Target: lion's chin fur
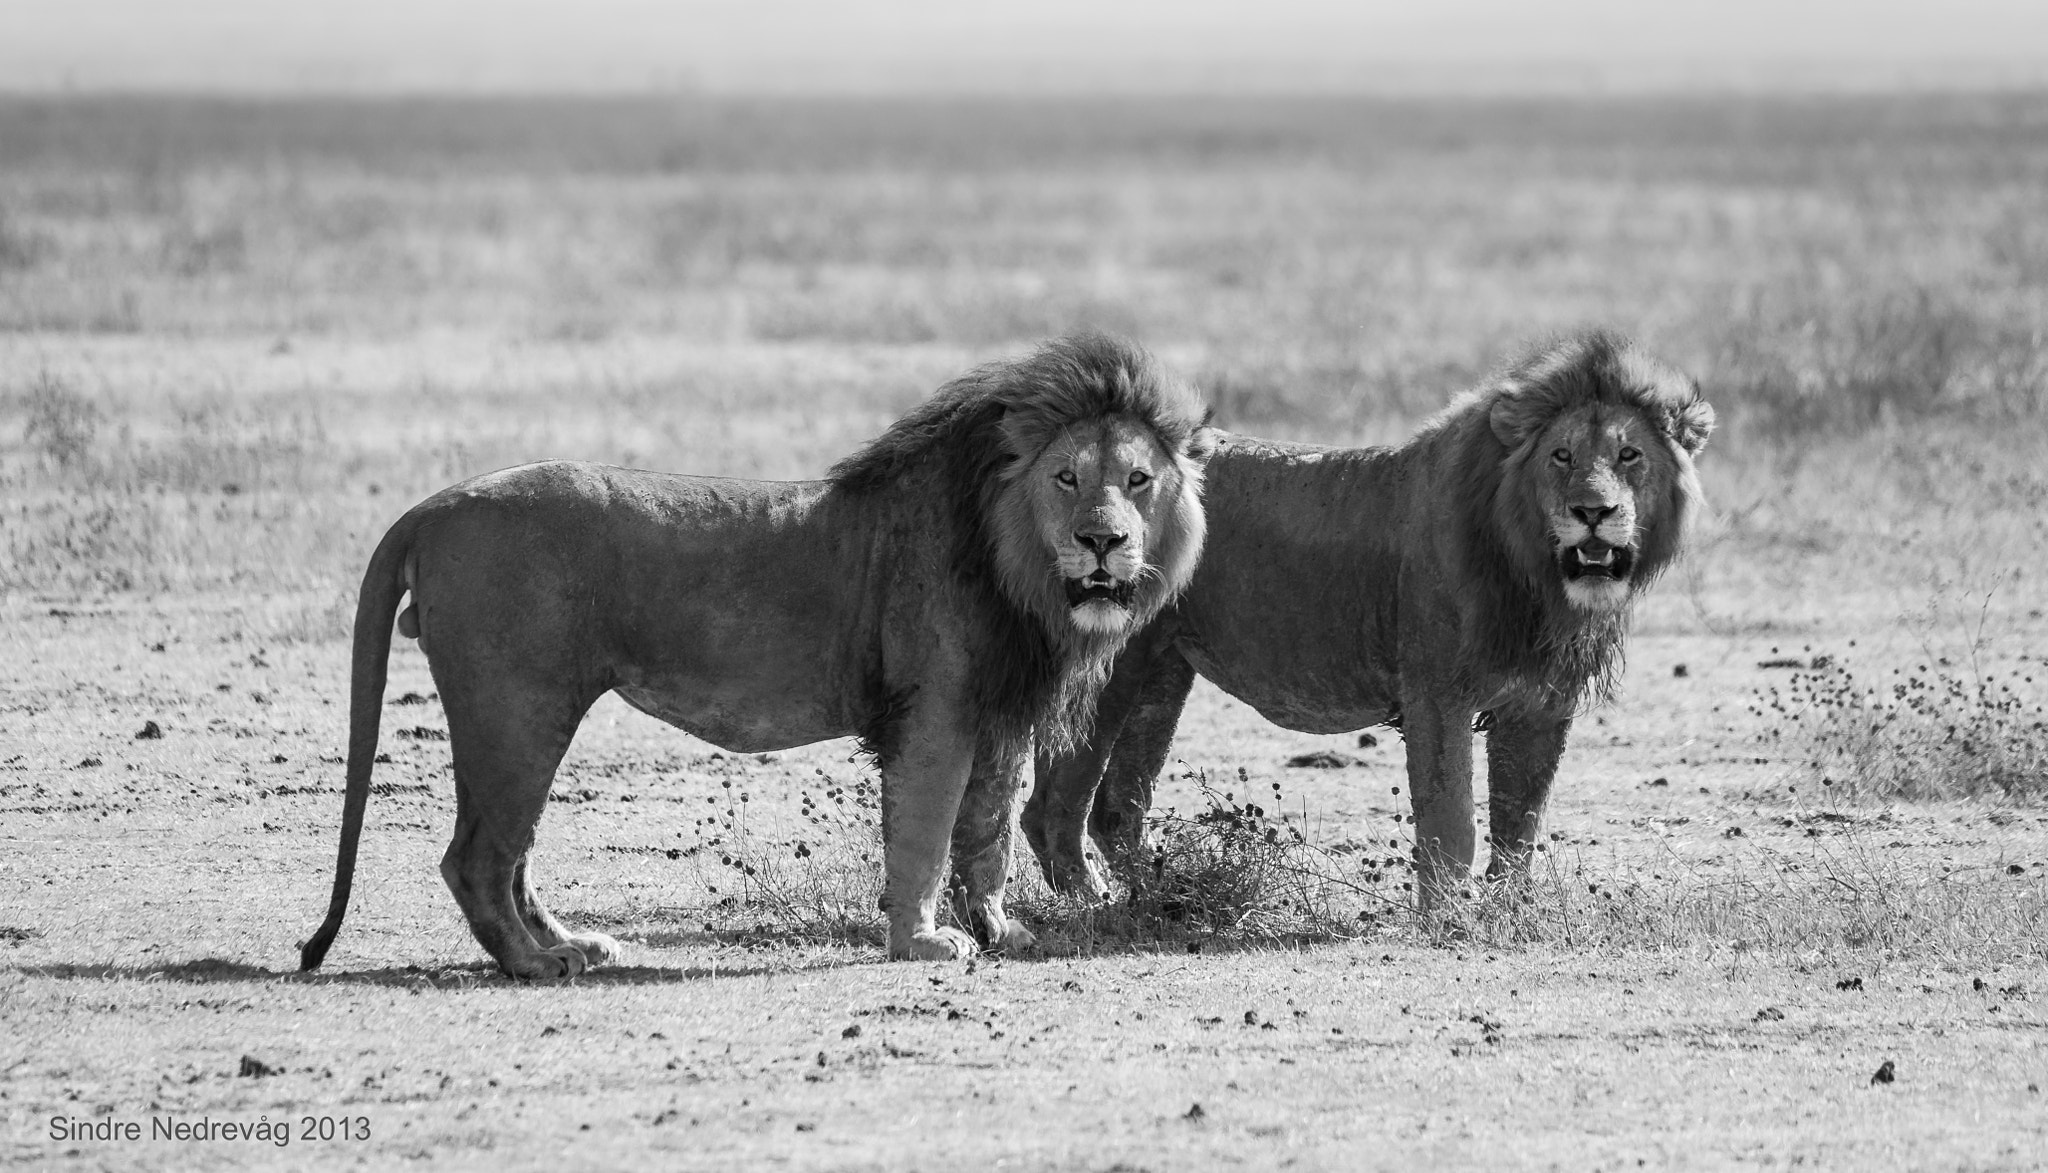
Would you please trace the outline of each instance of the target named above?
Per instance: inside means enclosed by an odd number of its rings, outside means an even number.
[[[1564,582],[1564,596],[1572,606],[1582,611],[1601,613],[1610,613],[1626,609],[1632,596],[1627,580],[1611,578],[1582,577]]]
[[[1112,637],[1127,635],[1131,628],[1132,613],[1127,607],[1104,598],[1086,600],[1068,610],[1068,619],[1077,630],[1090,635]]]

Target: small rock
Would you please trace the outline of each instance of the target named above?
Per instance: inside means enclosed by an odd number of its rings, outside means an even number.
[[[1182,1115],[1184,1119],[1192,1121],[1200,1121],[1207,1115],[1199,1102],[1194,1102],[1187,1112]]]
[[[1673,677],[1678,678],[1685,678],[1689,676],[1689,670],[1687,665],[1683,663],[1674,665],[1672,673]]]
[[[1864,988],[1862,978],[1858,976],[1841,979],[1836,982],[1836,990],[1841,991],[1848,991],[1852,990],[1859,991]]]
[[[841,1033],[841,1037],[847,1039],[859,1038],[863,1030],[859,1024],[853,1024],[844,1028]]]
[[[1774,1006],[1768,1006],[1755,1013],[1754,1021],[1762,1022],[1767,1021],[1781,1021],[1786,1017],[1783,1010]]]
[[[1378,738],[1374,735],[1368,732],[1359,734],[1357,740],[1357,746],[1360,748],[1371,748],[1376,747],[1379,743]]]
[[[163,738],[163,731],[159,724],[153,720],[148,720],[142,728],[134,735],[134,739],[141,740],[156,740]]]
[[[1884,1084],[1892,1084],[1895,1080],[1895,1068],[1894,1061],[1890,1059],[1885,1059],[1870,1078],[1871,1085]]]

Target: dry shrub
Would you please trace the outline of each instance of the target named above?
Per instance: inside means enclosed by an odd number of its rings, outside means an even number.
[[[1774,687],[1762,701],[1784,720],[1766,736],[1798,747],[1823,786],[1837,788],[1853,799],[1940,800],[1991,796],[2030,801],[2048,797],[2048,712],[2036,699],[2031,675],[2000,681],[1994,674],[1959,671],[1938,661],[1895,670],[1889,683],[1863,676],[1845,660],[1832,659],[1808,671],[1795,673],[1782,694]]]
[[[2025,670],[2009,672],[2003,679],[1985,667],[1986,623],[1996,584],[1984,592],[1973,621],[1965,621],[1965,652],[1954,660],[1925,647],[1918,663],[1892,669],[1889,679],[1858,670],[1846,656],[1821,654],[1804,661],[1782,690],[1773,686],[1759,693],[1751,711],[1772,721],[1764,737],[1789,750],[1822,785],[1849,800],[1950,800],[1992,797],[2020,801],[2048,799],[2048,709],[2041,701],[2046,688]],[[1939,597],[1929,605],[1929,625],[1942,609]]]

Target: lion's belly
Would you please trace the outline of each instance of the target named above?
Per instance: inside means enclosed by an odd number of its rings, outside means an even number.
[[[613,691],[633,707],[728,751],[756,753],[786,749],[849,734],[853,731],[822,697],[795,695],[789,689],[776,696],[761,690],[733,686],[730,682],[663,674],[643,675],[631,683],[618,684]]]
[[[1347,732],[1386,722],[1397,710],[1394,682],[1368,680],[1358,664],[1343,665],[1343,670],[1326,673],[1299,665],[1271,664],[1263,656],[1243,659],[1215,656],[1205,648],[1189,640],[1180,649],[1198,673],[1275,724],[1295,731],[1323,734]]]

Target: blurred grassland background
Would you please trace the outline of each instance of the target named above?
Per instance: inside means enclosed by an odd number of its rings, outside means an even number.
[[[1709,624],[1823,623],[1858,596],[1998,589],[1998,607],[2039,610],[2048,528],[2048,94],[1495,99],[1253,98],[656,98],[267,100],[134,97],[0,97],[0,596],[49,600],[127,591],[296,597],[270,637],[338,638],[375,536],[413,500],[461,477],[529,459],[566,455],[695,473],[811,477],[954,372],[1050,334],[1086,326],[1133,334],[1201,385],[1226,427],[1341,443],[1394,440],[1530,339],[1595,323],[1629,331],[1701,378],[1723,421],[1702,470],[1717,514],[1665,612]]]

